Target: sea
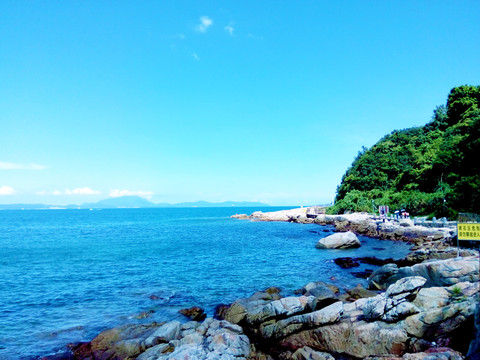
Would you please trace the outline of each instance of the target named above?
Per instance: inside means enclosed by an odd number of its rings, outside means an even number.
[[[367,282],[352,275],[352,269],[342,269],[333,262],[334,258],[349,256],[369,256],[401,258],[409,252],[409,244],[361,237],[362,246],[356,249],[340,250],[321,250],[314,247],[319,239],[333,233],[333,227],[283,222],[264,222],[232,219],[231,215],[256,211],[272,211],[289,209],[284,207],[248,208],[181,208],[74,210],[0,210],[0,360],[32,359],[65,351],[67,344],[89,341],[103,330],[124,324],[174,320],[187,321],[178,311],[192,306],[203,306],[208,316],[213,316],[215,307],[220,304],[227,304],[271,286],[280,287],[285,296],[293,295],[294,291],[312,281],[322,281],[334,284],[343,290]],[[362,265],[357,271],[375,267]]]

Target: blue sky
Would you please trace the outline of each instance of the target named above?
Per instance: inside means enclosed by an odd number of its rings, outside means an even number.
[[[117,1],[18,1],[0,1],[0,203],[78,204],[121,195],[140,195],[155,202],[212,201],[261,201],[274,205],[305,205],[331,202],[342,176],[362,146],[371,146],[390,131],[424,124],[430,120],[435,106],[444,104],[451,87],[464,84],[480,85],[480,1]]]

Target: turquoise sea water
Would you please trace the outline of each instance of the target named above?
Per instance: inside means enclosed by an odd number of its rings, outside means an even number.
[[[334,264],[331,259],[346,256],[403,257],[408,251],[409,246],[403,243],[378,240],[361,237],[362,248],[350,250],[319,250],[314,247],[319,238],[329,235],[333,228],[323,226],[277,222],[256,222],[230,219],[234,213],[250,213],[256,210],[272,211],[280,209],[270,207],[265,209],[219,208],[76,210],[0,211],[0,359],[28,359],[40,355],[51,354],[63,349],[67,343],[91,340],[101,330],[126,323],[160,321],[183,318],[177,310],[195,305],[203,306],[209,315],[213,315],[213,308],[220,303],[228,303],[270,286],[279,286],[286,296],[311,281],[328,281],[344,289],[365,282]],[[148,314],[149,318],[137,319],[144,312]]]

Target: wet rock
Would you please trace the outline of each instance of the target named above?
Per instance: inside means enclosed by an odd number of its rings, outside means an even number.
[[[395,264],[387,264],[374,271],[368,279],[368,289],[373,289],[377,290],[386,289],[390,281],[398,272],[398,266]]]
[[[134,358],[146,350],[145,340],[153,334],[162,325],[156,324],[152,324],[148,325],[126,325],[101,332],[98,336],[93,339],[91,343],[91,350],[94,360],[106,360],[114,358],[121,359]]]
[[[348,268],[356,267],[360,266],[360,264],[357,260],[357,259],[350,257],[340,257],[342,258],[338,258],[334,259],[335,264],[339,265],[340,267],[345,269]]]
[[[365,269],[364,271],[355,272],[351,272],[353,276],[357,277],[358,278],[367,279],[372,275],[373,271],[374,270],[369,269]]]
[[[231,306],[232,305],[222,304],[218,304],[214,309],[214,318],[218,320],[220,320],[225,319],[228,312]]]
[[[151,311],[144,311],[134,316],[135,319],[143,319],[151,317],[151,313],[152,315],[154,312],[154,310],[149,310]]]
[[[279,300],[281,297],[281,289],[277,287],[270,287],[262,291],[256,292],[250,297],[250,299],[255,300],[266,300],[264,301],[273,300]]]
[[[49,355],[39,358],[39,360],[75,360],[74,354],[67,352],[63,352],[57,354]]]
[[[326,284],[322,282],[313,282],[308,284],[303,288],[299,290],[299,293],[304,295],[308,297],[311,296],[315,297],[316,301],[316,309],[320,309],[338,301],[338,297],[336,294],[340,291],[336,286]]]
[[[205,313],[203,308],[195,306],[187,309],[183,309],[179,310],[179,314],[180,313],[195,321],[203,321],[206,317],[206,313]]]
[[[365,257],[360,257],[355,259],[360,262],[366,264],[372,265],[381,266],[388,264],[397,264],[397,266],[404,263],[404,259],[396,260],[391,258],[383,259],[378,258],[374,256],[367,256]]]
[[[362,245],[356,235],[353,232],[349,231],[344,233],[338,233],[328,236],[325,238],[320,239],[316,245],[317,248],[322,249],[343,249],[359,247]]]
[[[358,284],[355,288],[347,290],[347,294],[349,295],[349,299],[350,301],[355,300],[362,298],[366,298],[373,297],[378,295],[376,292],[365,289],[361,284]]]
[[[70,344],[68,346],[73,354],[75,359],[86,360],[92,360],[93,356],[90,342],[80,342],[82,343]]]
[[[295,291],[296,294],[306,295],[307,296],[312,295],[315,290],[315,289],[320,288],[322,289],[326,287],[327,288],[335,294],[338,294],[340,291],[338,287],[332,284],[325,283],[321,281],[317,281],[319,282],[311,282],[306,285],[302,288]]]

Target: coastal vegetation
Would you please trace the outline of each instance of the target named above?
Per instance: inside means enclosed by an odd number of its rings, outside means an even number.
[[[434,110],[432,120],[423,126],[394,131],[384,137],[369,149],[364,146],[344,175],[338,187],[334,205],[327,210],[329,214],[359,211],[371,212],[381,205],[389,205],[391,210],[404,209],[414,215],[421,215],[455,217],[459,212],[478,212],[480,208],[480,162],[478,158],[480,154],[480,86],[463,85],[452,89],[449,94],[446,105],[439,106]]]

